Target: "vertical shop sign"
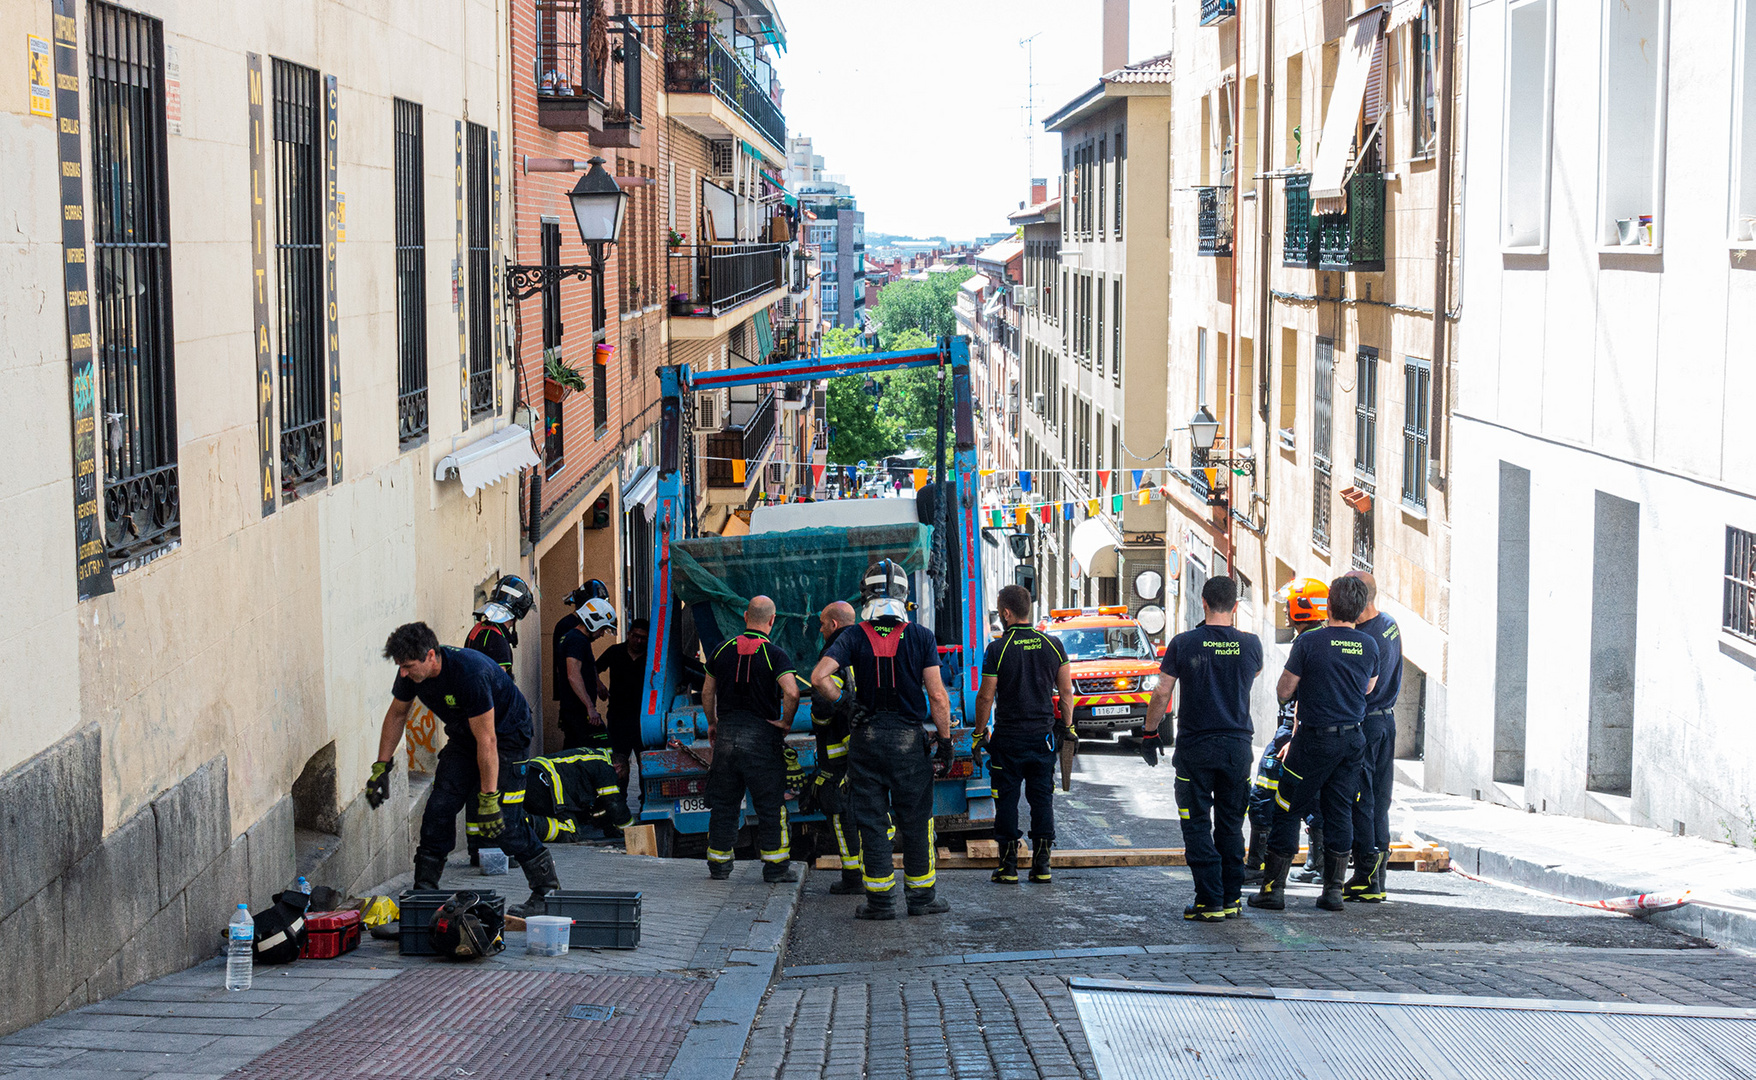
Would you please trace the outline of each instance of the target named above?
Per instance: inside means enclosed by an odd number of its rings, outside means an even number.
[[[265,517],[275,512],[277,504],[274,444],[274,368],[269,336],[269,309],[266,287],[268,263],[267,215],[266,206],[267,156],[264,110],[264,82],[261,54],[246,53],[248,76],[248,111],[250,146],[250,173],[252,249],[253,305],[258,405],[259,467],[262,486],[261,514]]]

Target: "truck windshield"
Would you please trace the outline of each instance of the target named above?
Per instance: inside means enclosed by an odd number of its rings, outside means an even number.
[[[1154,659],[1155,654],[1141,630],[1136,625],[1110,628],[1054,629],[1047,631],[1061,643],[1070,661],[1079,661],[1113,659]]]

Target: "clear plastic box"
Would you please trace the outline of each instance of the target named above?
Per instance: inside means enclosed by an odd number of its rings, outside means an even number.
[[[533,955],[548,956],[567,955],[573,919],[561,916],[533,916],[526,917],[526,952]]]

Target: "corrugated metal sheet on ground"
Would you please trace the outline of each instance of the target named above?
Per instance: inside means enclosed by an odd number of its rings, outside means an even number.
[[[1101,1076],[1106,1080],[1495,1080],[1750,1080],[1756,1071],[1756,1010],[1524,999],[1410,995],[1372,995],[1298,990],[1184,986],[1073,978],[1069,985]]]

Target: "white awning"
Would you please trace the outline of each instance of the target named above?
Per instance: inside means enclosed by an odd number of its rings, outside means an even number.
[[[621,502],[625,512],[635,507],[641,507],[645,509],[649,518],[656,503],[656,489],[658,474],[655,466],[644,466],[630,482],[623,487]]]
[[[442,481],[452,474],[456,475],[467,496],[472,496],[482,489],[525,468],[537,466],[541,460],[533,447],[529,430],[519,425],[512,425],[444,456],[435,466],[435,481]]]
[[[1387,34],[1412,21],[1419,15],[1426,4],[1426,0],[1392,0],[1389,17],[1384,32]]]
[[[1349,156],[1365,100],[1368,80],[1374,69],[1373,57],[1382,33],[1385,12],[1381,5],[1351,20],[1346,31],[1337,74],[1325,118],[1309,188],[1312,200],[1343,197]],[[1368,129],[1378,117],[1366,117]]]
[[[1122,543],[1122,539],[1107,518],[1101,516],[1088,519],[1074,528],[1070,543],[1071,555],[1084,575],[1095,577],[1115,577],[1119,571],[1115,548]]]

